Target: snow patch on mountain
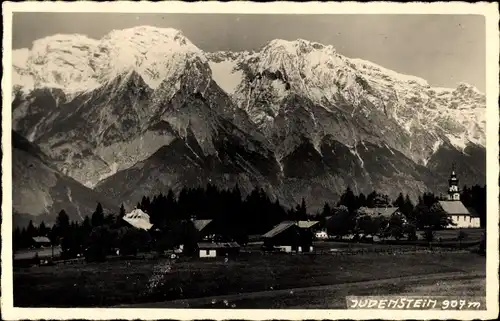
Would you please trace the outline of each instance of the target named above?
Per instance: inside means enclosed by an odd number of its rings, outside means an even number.
[[[98,77],[102,79],[112,79],[125,70],[132,68],[138,72],[144,80],[151,88],[155,89],[167,78],[173,74],[177,74],[180,69],[184,68],[187,61],[194,56],[206,61],[202,51],[193,44],[178,30],[170,28],[160,28],[144,26],[120,30],[114,30],[100,40],[98,47],[98,52],[94,52],[94,62],[98,71]]]
[[[219,86],[222,89],[227,93],[231,95],[235,92],[238,85],[242,82],[243,78],[243,72],[236,69],[236,61],[232,60],[227,60],[218,62],[210,61],[209,64],[212,71],[212,76],[214,80]]]
[[[448,139],[452,145],[458,148],[462,151],[464,151],[466,147],[468,142],[469,142],[466,136],[465,137],[465,133],[462,133],[458,135],[449,134],[445,134],[445,135]]]
[[[141,26],[122,30],[114,30],[99,40],[92,39],[83,35],[55,35],[34,41],[31,49],[20,49],[13,52],[14,56],[13,62],[14,68],[13,83],[28,91],[34,88],[50,87],[63,89],[67,93],[73,94],[92,90],[122,74],[132,70],[136,70],[151,88],[156,88],[166,79],[174,74],[178,75],[190,60],[194,58],[207,62],[203,52],[188,40],[180,31],[170,28],[159,28],[147,26]]]
[[[301,39],[293,41],[279,39],[268,42],[259,52],[251,54],[232,54],[230,59],[233,64],[236,59],[236,68],[245,73],[241,82],[231,94],[238,106],[247,112],[255,123],[263,129],[268,128],[285,104],[281,103],[291,94],[306,98],[315,104],[329,111],[339,108],[351,108],[350,113],[352,118],[362,115],[369,119],[373,112],[383,113],[409,135],[417,137],[417,143],[411,141],[398,147],[393,144],[387,144],[418,162],[426,161],[433,149],[434,137],[447,140],[459,148],[465,143],[472,142],[485,147],[485,95],[471,85],[459,83],[456,88],[431,87],[427,81],[419,77],[399,73],[365,60],[348,58],[341,55],[332,47]],[[447,139],[445,134],[464,138],[456,139]],[[224,60],[224,56],[220,55],[218,61]]]
[[[413,84],[417,84],[423,87],[430,87],[427,81],[421,78],[409,75],[402,74],[389,69],[383,67],[372,62],[357,58],[350,58],[349,61],[354,65],[355,69],[362,71],[365,76],[375,77],[375,78],[379,79],[382,74],[382,79],[386,79],[389,81],[394,81],[394,80],[408,83]]]

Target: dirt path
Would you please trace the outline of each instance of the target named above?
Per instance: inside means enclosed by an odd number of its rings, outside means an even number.
[[[393,285],[400,286],[414,286],[419,287],[443,281],[455,281],[476,280],[480,282],[485,279],[485,273],[451,272],[453,273],[443,273],[428,275],[420,275],[401,278],[395,278],[330,285],[264,291],[209,297],[186,299],[182,299],[170,301],[116,306],[120,308],[187,308],[208,307],[217,303],[217,308],[234,308],[238,304],[238,308],[242,308],[241,303],[250,301],[263,302],[267,305],[271,304],[270,301],[294,301],[287,299],[292,296],[299,297],[317,298],[323,296],[327,293],[338,292],[348,293],[352,291],[374,288],[381,288]],[[335,303],[326,304],[334,306],[321,306],[324,308],[342,308],[343,297],[341,298],[335,298]],[[307,307],[314,307],[313,303],[305,304]],[[288,307],[294,306],[293,302],[289,302]],[[304,308],[304,303],[299,304]]]

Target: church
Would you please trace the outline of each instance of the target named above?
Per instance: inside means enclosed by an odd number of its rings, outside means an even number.
[[[469,211],[460,200],[460,191],[458,185],[458,179],[454,169],[453,169],[449,180],[449,184],[447,200],[440,200],[438,203],[443,210],[451,219],[454,225],[449,225],[448,228],[480,228],[480,218]]]

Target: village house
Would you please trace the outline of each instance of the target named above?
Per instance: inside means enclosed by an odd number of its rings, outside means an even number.
[[[458,179],[454,169],[452,172],[449,180],[449,184],[447,200],[441,200],[436,203],[446,214],[450,218],[452,222],[447,228],[480,228],[480,219],[476,212],[467,208],[463,204],[460,199],[460,191],[458,187]]]
[[[201,258],[213,258],[223,256],[233,256],[238,254],[240,250],[240,245],[235,242],[198,242],[197,245],[199,256]]]
[[[35,248],[40,248],[49,247],[51,246],[51,242],[49,238],[45,236],[39,236],[37,237],[32,237],[31,244],[32,247]]]
[[[150,223],[150,216],[144,212],[140,209],[134,209],[133,211],[125,215],[122,219],[132,226],[136,228],[144,230],[149,231],[153,225],[153,224]]]
[[[331,237],[328,233],[328,227],[330,223],[334,216],[330,215],[331,216],[326,216],[322,218],[320,222],[316,225],[315,234],[315,238],[319,240],[323,240],[328,239]]]
[[[405,216],[401,212],[398,207],[385,206],[387,207],[362,207],[357,210],[358,214],[358,221],[364,217],[368,216],[373,220],[378,219],[382,219],[383,224],[379,226],[379,230],[382,231],[386,230],[390,227],[391,219],[395,216],[399,217],[404,225],[407,221]],[[356,236],[365,240],[370,240],[376,242],[380,241],[380,235],[365,234],[361,233]]]
[[[265,249],[276,249],[285,252],[290,252],[294,251],[299,252],[310,252],[314,250],[312,245],[314,234],[313,229],[320,221],[285,221],[278,224],[269,231],[263,235]]]
[[[361,215],[365,215],[370,217],[373,218],[371,219],[380,217],[383,218],[390,220],[393,215],[400,215],[400,216],[404,221],[405,217],[400,211],[398,207],[362,207],[358,209],[358,213]]]

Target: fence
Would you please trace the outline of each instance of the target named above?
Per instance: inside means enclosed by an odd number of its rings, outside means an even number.
[[[450,247],[420,248],[391,248],[367,248],[349,249],[349,248],[334,250],[335,251],[327,250],[316,250],[312,252],[302,254],[317,255],[331,255],[338,256],[353,255],[374,254],[372,253],[390,255],[413,254],[420,254],[427,253],[431,254],[448,253],[468,253],[471,251],[466,249],[461,249]]]

